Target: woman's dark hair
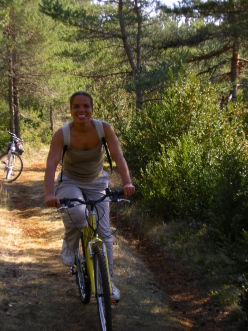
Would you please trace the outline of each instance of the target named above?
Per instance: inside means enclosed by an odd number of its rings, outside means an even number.
[[[93,108],[93,100],[92,96],[88,93],[84,91],[78,91],[74,93],[70,98],[70,110],[72,107],[72,105],[74,97],[78,95],[81,95],[89,97],[92,108]]]

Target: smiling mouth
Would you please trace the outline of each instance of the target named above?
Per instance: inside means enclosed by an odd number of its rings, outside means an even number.
[[[80,119],[86,118],[86,115],[84,114],[80,114],[76,116]]]

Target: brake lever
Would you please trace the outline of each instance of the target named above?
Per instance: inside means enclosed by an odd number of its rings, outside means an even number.
[[[58,208],[57,207],[56,212],[59,212],[65,209],[68,209],[68,206],[62,206]]]
[[[55,212],[58,212],[64,209],[68,209],[73,207],[76,205],[74,204],[73,204],[68,201],[67,201],[65,205],[61,206],[55,210],[57,211]]]
[[[118,199],[118,202],[124,201],[125,202],[130,203],[130,200],[126,199],[121,198],[123,199]]]
[[[116,203],[124,201],[125,202],[130,203],[130,200],[121,198],[114,198],[113,197],[112,202],[118,202]]]

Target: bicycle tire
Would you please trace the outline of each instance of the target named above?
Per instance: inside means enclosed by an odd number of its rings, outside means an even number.
[[[20,175],[23,169],[23,163],[21,157],[16,153],[6,153],[0,157],[0,181],[11,182],[15,181]],[[9,162],[11,165],[11,167],[9,167]],[[9,161],[8,157],[10,157]]]
[[[83,242],[82,238],[80,238],[78,251],[77,252],[75,259],[77,269],[76,274],[76,281],[78,288],[81,301],[85,304],[87,304],[90,302],[91,294],[91,285],[90,280],[88,276],[86,264],[86,261],[83,246]]]
[[[105,260],[102,248],[98,245],[95,246],[94,263],[95,283],[96,291],[96,297],[98,310],[98,314],[101,328],[102,331],[112,331],[112,317],[111,302],[109,285],[107,269]]]

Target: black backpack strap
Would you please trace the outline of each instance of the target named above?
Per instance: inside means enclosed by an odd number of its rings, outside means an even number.
[[[112,163],[108,148],[106,142],[105,137],[102,137],[102,141],[105,148],[105,149],[107,156],[111,171],[112,174]]]
[[[67,149],[67,145],[64,145],[62,154],[61,161],[62,166],[61,173],[60,182],[62,182],[63,170],[63,163],[64,155]]]
[[[111,171],[112,174],[112,163],[109,151],[107,145],[105,137],[105,134],[103,126],[102,121],[95,119],[93,119],[97,133],[99,138],[102,142],[105,148],[105,149],[107,156]]]

